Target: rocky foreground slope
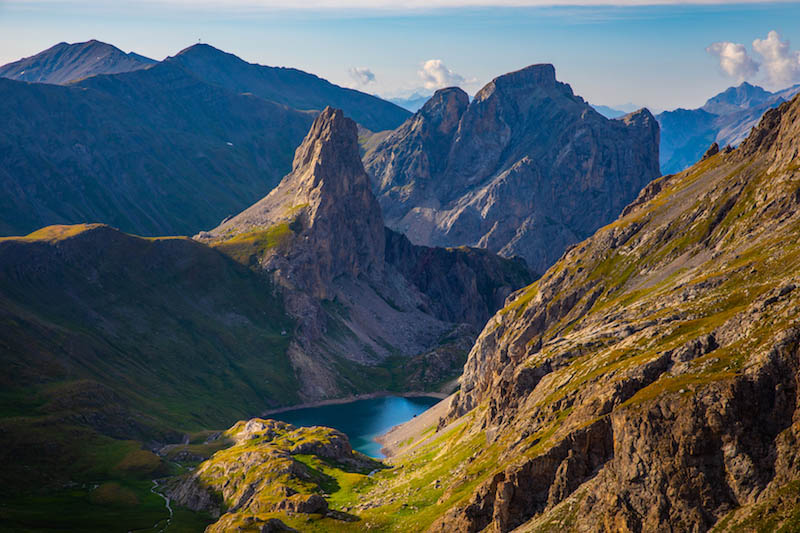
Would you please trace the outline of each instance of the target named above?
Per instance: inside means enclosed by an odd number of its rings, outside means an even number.
[[[573,92],[569,85],[556,80],[554,66],[543,63],[498,77],[478,92],[472,102],[460,88],[440,90],[413,116],[364,155],[365,167],[372,178],[388,227],[407,235],[415,244],[442,246],[466,245],[483,247],[507,257],[522,256],[536,273],[545,271],[561,254],[567,246],[591,235],[597,228],[613,220],[645,184],[660,175],[658,163],[659,127],[652,115],[644,109],[615,120],[607,120]]]
[[[505,307],[490,320],[470,353],[461,382],[461,391],[405,428],[389,468],[355,480],[333,473],[341,487],[326,497],[335,509],[348,509],[359,521],[343,522],[327,516],[282,514],[281,519],[297,529],[323,531],[586,531],[795,531],[800,513],[798,443],[800,439],[800,234],[800,101],[800,96],[768,113],[739,149],[708,156],[687,171],[652,182],[617,220],[572,248],[537,282],[511,296]]]
[[[398,357],[398,379],[408,380],[407,358],[422,357],[412,367],[446,359],[442,375],[428,377],[424,388],[457,375],[462,363],[456,354],[471,342],[473,328],[479,328],[510,292],[532,278],[523,262],[500,258],[479,249],[433,249],[413,246],[402,237],[384,228],[382,214],[359,157],[357,125],[340,111],[327,107],[314,123],[295,155],[293,169],[264,199],[209,232],[202,232],[195,237],[257,270],[268,273],[282,289],[288,311],[298,321],[297,334],[290,350],[305,398],[316,399],[372,388],[384,378],[370,375],[369,368]],[[352,364],[361,365],[356,373]]]
[[[517,294],[487,326],[469,356],[459,396],[453,402],[450,419],[470,412],[470,431],[481,431],[507,467],[482,482],[465,502],[450,509],[431,529],[544,531],[556,524],[576,531],[697,531],[734,529],[747,518],[776,526],[795,520],[796,492],[792,487],[800,478],[796,452],[800,407],[797,394],[800,366],[798,216],[800,181],[800,97],[769,112],[738,150],[709,157],[683,173],[653,182],[625,211],[622,218],[571,250],[538,282]]]

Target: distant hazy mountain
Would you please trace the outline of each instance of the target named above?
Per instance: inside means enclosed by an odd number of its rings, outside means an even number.
[[[534,271],[543,272],[563,253],[564,249],[612,220],[648,181],[658,177],[658,124],[646,108],[613,121],[597,113],[565,83],[557,82],[553,65],[535,65],[495,78],[471,99],[459,88],[442,89],[399,128],[368,149],[364,159],[367,171],[372,175],[387,226],[405,234],[413,243],[437,246],[476,245],[507,256],[522,255]]]
[[[671,174],[687,168],[698,160],[712,143],[716,142],[723,147],[729,144],[735,147],[746,137],[766,110],[772,108],[789,99],[800,90],[800,84],[774,93],[745,82],[736,87],[731,87],[711,98],[701,108],[689,110],[681,108],[661,113],[656,117],[661,127],[661,145],[660,160],[662,173]]]
[[[0,67],[0,77],[23,81],[57,84],[61,84],[99,74],[110,74],[127,72],[142,69],[156,63],[156,61],[134,53],[126,53],[111,45],[94,40],[86,42],[70,44],[62,42],[33,56]]]
[[[313,121],[313,113],[303,112],[250,95],[239,94],[201,81],[174,62],[163,62],[146,69],[122,74],[94,76],[67,86],[26,83],[0,78],[0,114],[4,121],[0,133],[0,235],[22,235],[46,225],[101,221],[130,232],[146,235],[189,234],[213,226],[268,192],[291,167],[292,153]]]
[[[627,112],[607,106],[603,105],[596,105],[592,104],[592,107],[598,112],[607,118],[613,119],[618,118],[627,114]]]
[[[408,111],[375,96],[338,86],[314,75],[293,68],[271,67],[248,63],[234,55],[224,52],[206,44],[196,44],[182,51],[174,57],[166,58],[166,62],[177,64],[190,71],[201,80],[241,93],[247,92],[259,97],[302,110],[313,110],[320,111],[329,105],[339,108],[361,125],[372,131],[379,131],[396,128],[410,115]]]
[[[412,112],[416,112],[431,98],[431,94],[423,94],[415,91],[411,96],[404,98],[396,97],[398,98],[388,98],[389,101]]]

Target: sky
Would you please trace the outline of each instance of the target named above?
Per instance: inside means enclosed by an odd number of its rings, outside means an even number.
[[[775,91],[800,81],[800,3],[690,3],[661,0],[656,4],[642,0],[622,0],[613,5],[597,0],[501,0],[412,0],[404,2],[370,0],[0,0],[0,65],[31,55],[62,41],[75,42],[97,39],[159,60],[199,41],[235,54],[248,61],[272,66],[291,66],[317,74],[337,84],[388,97],[408,95],[416,91],[430,92],[442,86],[460,85],[471,95],[498,75],[536,63],[554,63],[559,80],[569,83],[575,92],[594,104],[620,106],[630,103],[655,110],[698,107],[713,94],[746,80]]]

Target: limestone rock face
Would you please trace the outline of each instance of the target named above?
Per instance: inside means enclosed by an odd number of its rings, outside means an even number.
[[[426,297],[426,305],[434,315],[449,321],[481,327],[497,309],[501,308],[515,287],[521,287],[534,280],[523,259],[505,259],[485,250],[474,248],[444,248],[413,245],[406,237],[386,228],[385,262],[400,272],[404,278]]]
[[[393,150],[381,148],[372,153],[366,163],[369,168],[380,168],[384,171],[377,177],[376,193],[382,199],[382,207],[387,218],[393,219],[404,215],[408,205],[422,204],[435,188],[434,179],[446,170],[450,146],[457,131],[460,120],[469,103],[469,96],[459,88],[439,89],[415,115],[406,121],[384,141],[383,146],[394,146]]]
[[[522,255],[534,271],[542,272],[560,256],[564,249],[614,219],[646,183],[659,176],[658,159],[659,127],[652,115],[644,109],[615,120],[607,120],[571,91],[569,85],[556,81],[554,66],[543,63],[498,77],[481,90],[468,105],[464,94],[457,89],[441,90],[417,113],[364,156],[365,167],[372,177],[388,227],[406,234],[414,244],[441,246],[466,245],[483,247],[505,256]]]
[[[322,298],[329,296],[331,281],[340,275],[379,277],[383,266],[384,235],[380,208],[370,188],[369,180],[358,157],[356,124],[337,110],[328,107],[318,116],[300,147],[296,150],[292,170],[268,196],[202,237],[206,239],[222,238],[230,239],[249,232],[270,230],[290,235],[291,244],[261,257],[261,266],[266,270],[280,270],[291,284]]]

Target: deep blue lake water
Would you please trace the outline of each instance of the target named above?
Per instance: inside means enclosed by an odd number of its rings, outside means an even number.
[[[297,426],[326,426],[340,430],[348,436],[353,448],[371,457],[384,458],[380,451],[381,445],[372,440],[396,425],[407,421],[439,402],[440,398],[430,397],[409,397],[387,396],[383,397],[358,400],[346,403],[296,409],[268,415],[267,417],[287,422]]]

